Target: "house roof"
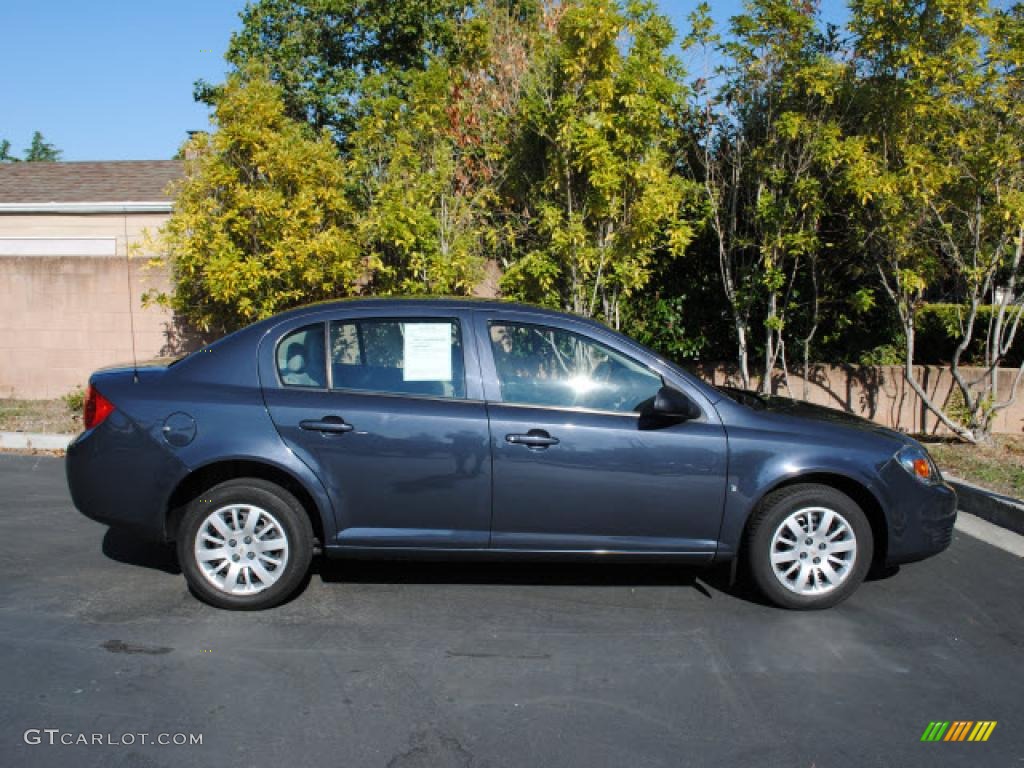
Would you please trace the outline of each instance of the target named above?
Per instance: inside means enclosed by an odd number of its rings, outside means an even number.
[[[63,210],[67,208],[89,210],[89,206],[99,209],[107,208],[133,209],[132,204],[147,203],[149,210],[170,210],[171,200],[166,193],[169,183],[184,176],[184,162],[176,160],[152,160],[147,161],[51,162],[24,162],[0,164],[0,211],[28,211]]]

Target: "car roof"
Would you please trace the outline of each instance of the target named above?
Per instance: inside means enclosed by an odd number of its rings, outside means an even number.
[[[511,311],[538,318],[559,318],[596,329],[616,337],[630,347],[643,351],[691,382],[713,403],[723,396],[720,392],[644,346],[636,340],[619,332],[596,320],[553,309],[519,302],[471,297],[374,297],[331,300],[313,303],[282,312],[238,330],[209,344],[200,351],[223,345],[245,348],[257,344],[263,335],[282,322],[313,314],[322,315],[324,311],[372,309],[386,312],[390,309],[400,308],[407,310],[419,307],[429,311],[448,308],[482,311]],[[181,360],[183,370],[195,366],[204,367],[212,363],[213,357],[193,353]],[[228,365],[243,371],[245,354]]]
[[[471,297],[434,297],[374,297],[331,300],[309,304],[277,314],[261,323],[274,323],[311,312],[321,312],[326,310],[377,309],[384,311],[400,307],[405,309],[421,307],[425,310],[435,311],[439,309],[466,309],[484,311],[514,311],[548,317],[558,317],[586,324],[597,328],[608,329],[604,324],[590,318],[536,305],[519,302]]]

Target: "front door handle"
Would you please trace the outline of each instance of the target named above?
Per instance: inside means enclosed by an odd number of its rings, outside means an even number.
[[[506,435],[506,441],[511,444],[525,445],[530,448],[546,448],[550,446],[559,444],[559,439],[550,435],[547,431],[539,429],[534,429],[525,434],[510,434]]]
[[[341,417],[335,416],[326,416],[319,420],[306,420],[300,421],[299,425],[303,430],[317,431],[325,433],[346,433],[354,430],[354,426],[345,422]]]

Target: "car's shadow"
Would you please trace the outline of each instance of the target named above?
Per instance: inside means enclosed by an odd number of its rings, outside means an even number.
[[[128,531],[109,528],[103,538],[102,549],[104,555],[115,561],[162,571],[171,574],[180,574],[181,570],[178,563],[174,545],[142,540],[136,535]]]
[[[717,593],[760,605],[769,604],[754,588],[741,569],[735,575],[728,564],[706,567],[684,566],[676,564],[597,561],[557,562],[551,561],[511,562],[332,559],[320,556],[315,559],[305,583],[316,576],[326,583],[383,584],[429,584],[609,587],[689,587],[711,600]],[[139,540],[134,534],[110,528],[104,536],[102,550],[107,557],[118,562],[154,569],[170,574],[181,574],[174,545]],[[873,570],[868,577],[869,581],[888,579],[899,571],[898,567]]]
[[[662,563],[566,562],[535,561],[531,562],[429,561],[397,560],[346,560],[320,558],[314,563],[313,573],[327,583],[398,584],[516,585],[535,586],[612,587],[689,587],[709,599],[720,593],[758,604],[767,604],[741,576],[734,581],[729,566],[696,567]]]

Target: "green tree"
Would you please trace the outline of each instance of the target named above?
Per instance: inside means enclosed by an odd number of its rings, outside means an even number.
[[[806,377],[811,343],[819,327],[824,282],[821,228],[837,184],[839,161],[848,149],[840,120],[850,69],[839,57],[839,42],[834,30],[820,30],[815,5],[784,0],[747,0],[744,13],[731,19],[731,36],[723,41],[713,34],[707,4],[700,6],[691,18],[692,30],[688,43],[717,53],[720,63],[712,74],[696,82],[696,150],[724,289],[736,336],[739,371],[744,385],[750,387],[749,356],[752,334],[763,332],[763,391],[769,391],[775,368],[780,365],[788,387],[787,340],[792,338],[801,344]],[[794,337],[794,326],[802,325],[802,332]]]
[[[521,102],[522,142],[531,159],[523,171],[533,175],[520,204],[527,212],[525,232],[517,245],[522,255],[507,265],[501,288],[509,295],[561,307],[588,316],[599,316],[618,328],[623,302],[648,284],[656,258],[681,256],[694,232],[696,188],[678,172],[672,152],[686,109],[681,65],[669,52],[675,34],[669,22],[648,2],[631,2],[624,8],[614,0],[574,0],[548,10]]]
[[[391,93],[382,81],[382,91],[367,99],[367,113],[352,136],[349,166],[352,180],[357,182],[354,199],[360,210],[357,227],[361,246],[381,264],[369,289],[381,294],[468,294],[479,279],[486,252],[488,207],[494,193],[491,187],[469,181],[450,133],[448,103],[451,87],[449,70],[438,62],[416,77],[404,98]]]
[[[19,158],[10,154],[11,143],[7,140],[0,140],[0,163],[7,163],[18,162]]]
[[[361,86],[365,77],[389,71],[402,72],[425,68],[430,55],[449,46],[457,23],[474,3],[465,0],[257,0],[248,4],[241,14],[242,28],[233,34],[225,57],[238,72],[255,62],[268,66],[270,77],[280,86],[288,117],[309,122],[316,129],[328,127],[342,144],[359,119]],[[210,104],[216,100],[217,88],[201,81],[197,83],[196,96]]]
[[[1005,12],[992,10],[985,0],[933,0],[895,5],[877,0],[864,0],[854,3],[853,27],[867,76],[864,85],[866,103],[863,152],[850,167],[850,182],[864,204],[862,223],[865,241],[872,250],[886,291],[900,315],[905,343],[905,378],[925,403],[949,429],[969,440],[987,440],[995,414],[1014,401],[1021,376],[1007,394],[998,392],[998,367],[1017,334],[1016,288],[1021,277],[1024,228],[1024,113],[1021,107],[1024,29],[1020,6]],[[932,399],[914,375],[917,312],[929,291],[954,292],[964,304],[959,343],[950,366],[962,399],[962,414],[955,414]],[[963,355],[975,338],[979,308],[987,301],[999,307],[985,330],[984,375],[972,380],[962,370]]]
[[[45,141],[43,135],[38,131],[34,131],[30,146],[25,153],[24,159],[28,162],[52,162],[60,160],[62,152],[52,144]]]
[[[485,260],[495,258],[502,245],[503,210],[499,190],[511,165],[509,141],[517,108],[522,72],[526,69],[529,25],[497,3],[485,3],[471,21],[459,25],[449,57],[434,56],[426,70],[406,72],[404,82],[396,83],[395,73],[366,79],[362,108],[363,115],[349,141],[348,161],[354,202],[360,213],[357,227],[361,246],[381,264],[368,289],[380,293],[469,293],[479,281]]]
[[[165,254],[173,269],[174,289],[169,295],[148,297],[164,302],[202,331],[226,332],[303,303],[356,294],[377,264],[360,254],[352,232],[354,215],[345,193],[347,174],[328,132],[316,132],[286,115],[281,89],[258,69],[228,77],[212,118],[214,132],[195,134],[186,148],[186,178],[178,184],[174,211],[148,248]]]
[[[944,128],[935,134],[936,155],[945,159],[945,175],[935,187],[924,190],[929,199],[930,227],[953,277],[958,299],[964,307],[959,329],[960,340],[951,362],[951,372],[960,389],[966,426],[976,440],[989,441],[994,416],[1015,402],[1024,365],[1007,393],[1000,390],[999,367],[1014,343],[1024,297],[1018,296],[1018,284],[1024,277],[1024,105],[1021,100],[1024,95],[1024,17],[1020,6],[1007,13],[979,7],[976,18],[967,21],[977,45],[969,55],[971,70],[941,122]],[[964,355],[979,334],[984,337],[981,377],[963,370]],[[982,325],[978,313],[984,303],[996,307],[991,322]]]

